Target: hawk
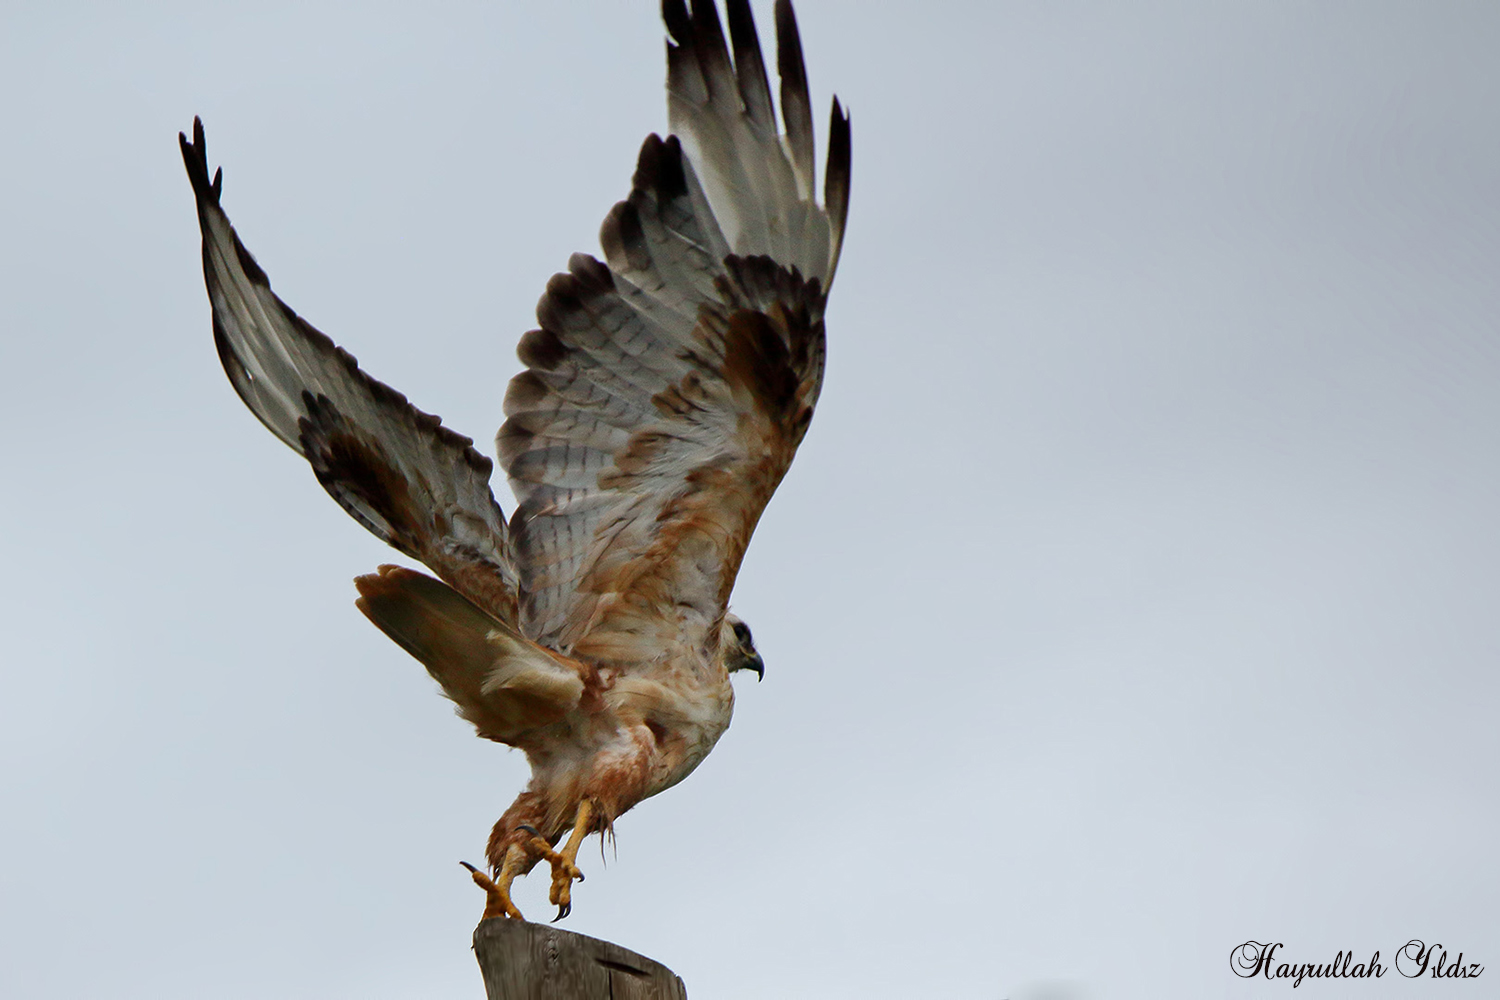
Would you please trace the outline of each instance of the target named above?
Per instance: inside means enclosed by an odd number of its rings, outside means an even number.
[[[538,327],[519,339],[523,371],[509,382],[496,449],[517,504],[508,521],[489,489],[492,463],[461,436],[361,369],[354,358],[280,300],[222,210],[222,168],[210,176],[201,121],[180,141],[203,236],[203,264],[218,354],[235,391],[264,425],[307,460],[324,489],[368,530],[436,575],[388,564],[356,580],[358,609],[424,666],[480,736],[525,751],[532,779],[495,825],[487,846],[488,874],[466,865],[487,893],[486,916],[522,917],[509,896],[512,881],[546,860],[558,919],[569,913],[579,845],[589,833],[611,833],[620,814],[690,775],[730,725],[734,671],[764,669],[747,625],[727,610],[737,571],[758,520],[809,426],[824,375],[824,306],[842,248],[850,187],[850,120],[834,98],[821,205],[817,201],[811,105],[796,21],[790,0],[775,3],[781,128],[748,0],[727,0],[727,40],[714,0],[666,0],[669,135],[644,140],[628,198],[612,208],[599,233],[605,260],[578,253],[549,282],[537,308]]]

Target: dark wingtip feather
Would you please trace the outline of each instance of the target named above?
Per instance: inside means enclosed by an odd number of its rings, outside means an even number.
[[[188,176],[200,206],[200,225],[208,226],[201,213],[203,205],[219,207],[223,184],[222,167],[215,170],[211,180],[209,176],[204,129],[200,118],[195,117],[191,142],[184,133],[179,133],[179,142]],[[269,279],[235,233],[231,230],[236,255],[246,274],[252,281],[269,289]],[[205,273],[212,285],[207,255],[207,231],[205,227]]]
[[[179,142],[186,169],[191,183],[197,196],[217,205],[222,189],[222,167],[217,171],[211,181],[209,176],[204,129],[200,118],[195,116],[193,127],[193,137],[191,142],[184,133],[179,132]]]
[[[850,118],[835,95],[833,99],[830,120],[828,157],[825,176],[824,204],[833,220],[837,233],[842,234],[847,216],[851,176],[852,155]]]
[[[663,0],[662,7],[662,17],[672,39],[681,44],[688,44],[692,38],[691,22],[686,5],[685,0]]]
[[[776,120],[763,58],[749,0],[727,0],[727,14],[738,86],[742,101],[751,118],[767,132],[775,134]]]
[[[850,118],[835,96],[832,103],[829,133],[829,148],[825,176],[824,206],[829,216],[833,232],[833,242],[828,281],[830,285],[841,253],[849,205],[851,178],[852,150]]]
[[[784,91],[790,87],[805,100],[808,91],[805,66],[795,12],[790,0],[777,0],[775,11],[778,51],[778,71],[781,77]]]
[[[653,132],[643,143],[638,156],[636,170],[632,179],[633,191],[651,191],[664,202],[686,195],[688,191],[680,141],[674,134],[663,140]]]
[[[782,112],[788,140],[792,150],[794,167],[805,184],[804,195],[810,199],[813,193],[815,155],[810,100],[805,65],[795,13],[790,0],[777,0],[775,11],[778,51],[778,71],[781,81]]]
[[[717,0],[692,0],[691,9],[692,26],[691,30],[696,54],[705,82],[709,87],[711,93],[727,79],[733,80],[733,70],[717,8]]]

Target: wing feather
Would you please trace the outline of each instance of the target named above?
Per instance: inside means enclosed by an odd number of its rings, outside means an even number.
[[[823,312],[848,208],[849,122],[836,102],[823,207],[814,201],[812,131],[801,49],[789,3],[777,4],[782,114],[789,133],[777,135],[775,110],[748,2],[729,0],[729,42],[711,0],[667,0],[669,138],[650,136],[642,146],[630,195],[608,214],[600,234],[605,262],[576,254],[537,305],[539,328],[523,337],[518,352],[527,369],[510,385],[497,446],[519,506],[509,526],[521,579],[521,630],[528,638],[584,658],[628,662],[651,658],[678,644],[712,646],[749,537],[805,433],[821,386],[824,358]]]
[[[441,578],[495,617],[515,621],[517,576],[508,553],[506,522],[488,486],[493,463],[474,449],[471,440],[444,427],[438,418],[414,408],[402,394],[362,372],[355,358],[301,318],[272,292],[268,278],[246,249],[221,208],[222,170],[209,179],[203,126],[196,118],[192,140],[180,135],[183,158],[195,193],[203,243],[203,263],[218,353],[233,386],[252,412],[279,438],[307,459],[320,483],[348,513],[383,541],[430,566]]]

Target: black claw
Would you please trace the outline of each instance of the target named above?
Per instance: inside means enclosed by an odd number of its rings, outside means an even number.
[[[534,836],[540,837],[540,833],[532,826],[525,824],[519,824],[516,829],[527,831]]]
[[[555,923],[568,916],[571,911],[571,903],[560,904],[559,906],[558,915],[550,922]]]
[[[580,871],[576,877],[576,881],[581,883],[585,880],[585,875]]]
[[[471,864],[465,861],[458,862],[472,874],[478,874],[478,869]]]

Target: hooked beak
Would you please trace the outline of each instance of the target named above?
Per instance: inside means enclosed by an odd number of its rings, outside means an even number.
[[[757,675],[757,683],[762,682],[764,674],[764,662],[760,655],[756,653],[750,663],[745,669],[753,670]]]

